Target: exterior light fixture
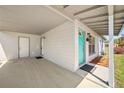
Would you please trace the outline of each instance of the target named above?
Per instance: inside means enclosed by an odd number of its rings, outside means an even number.
[[[87,36],[86,41],[90,41],[90,40],[92,36],[91,37],[90,33],[87,33]]]

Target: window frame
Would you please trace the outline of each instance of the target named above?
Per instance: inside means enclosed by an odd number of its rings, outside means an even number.
[[[95,48],[96,45],[95,44],[96,41],[94,36],[91,35],[91,38],[90,38],[88,46],[89,46],[89,56],[90,56],[96,53]]]

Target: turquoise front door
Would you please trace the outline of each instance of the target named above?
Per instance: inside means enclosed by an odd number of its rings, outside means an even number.
[[[85,56],[84,53],[85,51],[84,51],[84,44],[85,44],[84,32],[81,32],[80,30],[79,35],[78,35],[78,40],[79,40],[78,43],[79,43],[79,65],[83,64],[84,63],[84,58],[86,58],[84,57]],[[81,29],[80,29],[81,30]]]

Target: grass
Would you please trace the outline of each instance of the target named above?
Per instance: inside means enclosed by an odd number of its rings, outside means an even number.
[[[115,86],[119,88],[124,88],[124,54],[116,54],[114,55],[115,67]]]
[[[124,54],[114,54],[115,70],[115,87],[120,88],[124,88]],[[108,55],[108,47],[106,47],[105,54]]]

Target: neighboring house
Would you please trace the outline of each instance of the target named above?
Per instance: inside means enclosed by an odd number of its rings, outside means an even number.
[[[92,6],[94,8],[89,8],[90,6],[79,6],[81,7],[75,6],[61,6],[57,5],[59,6],[0,6],[4,10],[0,10],[1,13],[3,11],[2,16],[1,14],[3,21],[4,19],[6,20],[2,22],[2,25],[0,31],[0,43],[4,49],[5,50],[5,54],[8,60],[12,59],[16,59],[22,57],[35,57],[41,55],[46,59],[51,61],[63,67],[72,71],[75,71],[79,69],[82,65],[87,64],[96,57],[102,55],[102,54],[104,50],[104,45],[102,35],[105,35],[107,32],[105,24],[103,25],[99,25],[104,29],[99,29],[97,22],[99,23],[101,19],[102,19],[106,20],[107,19],[107,15],[103,16],[100,14],[106,14],[107,11],[108,14],[108,6],[98,6],[96,7]],[[112,86],[113,75],[111,75],[110,85]],[[26,37],[24,44],[21,42],[22,38],[24,39]],[[27,47],[27,49],[21,50],[20,51],[20,47],[23,48],[23,47]],[[91,25],[97,24],[94,26],[88,25],[88,24],[93,24]],[[113,36],[112,32],[109,37]],[[100,17],[100,16],[104,18],[96,19]],[[92,20],[95,16],[96,20]],[[13,22],[9,22],[11,18]],[[114,31],[110,29],[113,27],[108,28],[112,31]],[[118,33],[118,29],[117,31],[114,33]],[[102,11],[103,8],[105,11]],[[13,23],[16,22],[16,25]],[[112,46],[112,43],[109,45]],[[111,22],[110,27],[112,23],[113,22]],[[113,69],[113,66],[109,66],[112,67]],[[29,44],[26,43],[29,42]],[[110,53],[112,53],[111,50]],[[85,11],[80,11],[83,10]],[[9,16],[6,15],[8,14]]]

